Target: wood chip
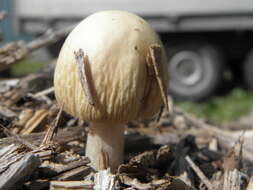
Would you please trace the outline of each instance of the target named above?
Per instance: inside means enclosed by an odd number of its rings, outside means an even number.
[[[246,190],[252,190],[253,188],[253,177],[252,175],[247,186]]]
[[[228,190],[226,189],[233,190],[242,190],[246,188],[246,186],[247,176],[243,173],[239,171],[242,167],[242,152],[243,140],[243,136],[241,136],[237,142],[235,144],[228,152],[225,156],[224,159],[224,173],[223,184],[222,182],[223,187],[222,190]]]
[[[129,163],[133,165],[139,165],[145,168],[150,168],[165,164],[166,163],[172,158],[172,154],[169,146],[166,145],[161,147],[158,150],[146,151],[132,158]]]
[[[127,176],[119,176],[121,183],[126,184],[124,185],[130,186],[130,189],[145,190],[185,190],[193,190],[193,188],[192,188],[179,179],[170,177],[166,179],[152,180],[151,182],[147,183],[140,182],[138,179],[134,178],[134,179]]]
[[[10,165],[6,171],[1,174],[0,175],[0,189],[9,190],[15,189],[19,182],[20,184],[24,183],[24,179],[25,180],[33,173],[35,169],[37,169],[40,164],[40,162],[39,158],[35,157],[33,154],[27,153],[22,158],[15,162]]]
[[[116,175],[111,174],[110,169],[106,169],[108,170],[102,170],[97,172],[94,177],[95,178],[94,181],[95,187],[94,185],[94,190],[115,190],[115,186],[117,185],[116,182]]]
[[[93,190],[93,188],[94,184],[90,181],[51,181],[50,184],[50,190]]]
[[[247,179],[246,175],[236,169],[232,169],[234,170],[225,171],[224,175],[224,179],[223,186],[222,190],[244,190],[246,187],[246,183]]]
[[[88,162],[89,164],[89,159],[85,157],[85,159],[79,159],[79,160],[68,163],[62,164],[55,164],[51,162],[43,162],[43,164],[40,168],[40,172],[42,176],[45,176],[56,179],[60,180],[59,179],[63,180],[63,178],[67,176],[71,177],[71,174],[70,176],[71,171],[75,170],[76,168],[80,168],[73,172],[72,172],[74,176],[74,174],[79,172],[80,171],[86,172],[85,173],[89,171],[90,167],[87,167]],[[70,173],[69,174],[68,172],[70,171]],[[84,174],[83,177],[85,176]],[[64,175],[65,174],[67,175]]]
[[[191,167],[195,172],[201,180],[207,187],[210,190],[214,190],[215,188],[209,180],[199,168],[191,159],[189,156],[186,156],[185,158],[187,162],[188,162]]]
[[[44,90],[36,93],[37,94],[33,94],[34,97],[38,97],[47,95],[52,93],[53,91],[54,93],[54,87],[50,87],[50,88]]]
[[[127,176],[120,176],[121,183],[122,183],[131,187],[132,188],[140,190],[150,190],[152,187],[153,186],[149,183],[141,183],[139,180],[135,178],[133,179]]]
[[[8,108],[4,106],[1,106],[0,104],[0,119],[2,117],[10,119],[14,119],[13,118],[17,117],[17,114]]]
[[[23,127],[32,117],[34,113],[34,110],[29,108],[27,109],[23,109],[19,115],[18,120],[19,121],[15,122],[15,126],[16,125],[20,127]]]
[[[36,111],[35,112],[32,118],[28,121],[24,127],[20,132],[20,134],[29,134],[36,130],[36,128],[40,125],[42,121],[46,119],[46,118],[49,113],[50,112],[46,109],[40,109]]]
[[[7,80],[4,80],[0,81],[0,93],[4,93],[7,92],[13,88],[18,84],[19,80],[20,79],[11,79]]]
[[[75,168],[65,172],[53,178],[53,179],[58,180],[81,180],[85,178],[83,177],[85,177],[91,173],[92,169],[90,167],[86,166],[82,166]]]

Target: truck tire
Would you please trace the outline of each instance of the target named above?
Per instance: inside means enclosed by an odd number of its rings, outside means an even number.
[[[246,57],[246,58],[243,65],[243,74],[244,82],[246,86],[246,88],[252,91],[253,91],[253,50],[251,50]]]
[[[201,101],[206,99],[212,95],[217,91],[223,80],[224,64],[221,53],[218,49],[210,45],[189,45],[187,46],[181,47],[174,50],[169,56],[169,62],[168,67],[171,79],[169,85],[170,94],[177,100]]]

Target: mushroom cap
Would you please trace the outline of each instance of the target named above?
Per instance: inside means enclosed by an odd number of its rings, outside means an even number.
[[[161,62],[159,63],[162,73],[161,77],[167,93],[167,80],[168,76],[166,66],[166,57],[164,49],[158,36],[146,21],[134,14],[122,11],[103,11],[94,14],[88,17],[79,23],[68,36],[61,49],[57,62],[54,78],[55,95],[58,102],[66,112],[81,119],[96,122],[107,122],[122,123],[133,120],[147,118],[152,116],[157,113],[161,105],[163,104],[161,95],[157,81],[154,75],[149,76],[146,58],[149,51],[149,47],[153,44],[159,44],[162,48]],[[78,69],[74,52],[83,49],[84,54],[88,56],[91,83],[93,87],[92,92],[95,101],[95,105],[90,104],[82,88],[78,73]]]

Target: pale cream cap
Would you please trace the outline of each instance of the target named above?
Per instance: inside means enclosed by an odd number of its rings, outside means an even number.
[[[57,63],[54,79],[54,84],[56,99],[66,112],[81,119],[90,121],[103,122],[114,122],[122,123],[141,118],[147,118],[156,114],[163,103],[159,87],[155,78],[148,75],[146,58],[150,45],[157,44],[164,48],[160,40],[148,23],[138,16],[124,11],[102,11],[94,14],[86,18],[74,28],[67,38],[61,50]],[[95,99],[95,105],[89,104],[88,100],[83,91],[78,74],[74,51],[78,51],[81,48],[88,58],[92,81],[94,88],[93,95]],[[159,63],[162,71],[162,79],[166,90],[167,88],[167,80],[168,76],[167,72],[165,51],[162,49],[161,63]]]

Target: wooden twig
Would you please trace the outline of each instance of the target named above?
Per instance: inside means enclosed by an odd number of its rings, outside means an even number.
[[[61,129],[59,130],[56,137],[54,139],[55,142],[61,145],[62,144],[66,144],[64,143],[76,140],[83,140],[85,135],[83,127],[73,127],[75,128],[71,128]],[[37,146],[40,146],[41,142],[44,138],[45,136],[45,132],[41,132],[39,133],[34,133],[27,135],[21,135],[20,137],[31,143],[32,143]],[[6,137],[8,138],[4,138],[0,139],[0,149],[11,144],[20,144],[20,143],[16,138],[12,137]]]
[[[80,78],[81,85],[86,96],[88,100],[89,104],[94,105],[95,105],[94,97],[92,93],[91,82],[90,76],[87,69],[88,69],[89,64],[88,57],[87,55],[84,55],[84,53],[82,49],[80,49],[76,52],[74,52],[76,61],[78,68],[79,80]]]
[[[30,152],[33,153],[35,156],[39,157],[41,161],[48,160],[55,154],[55,153],[54,149],[53,151],[51,147],[45,147],[41,148],[38,148],[37,150]]]
[[[146,83],[144,89],[144,94],[142,98],[141,97],[141,101],[145,101],[148,97],[152,89],[152,85],[155,79],[155,72],[153,66],[151,56],[149,52],[146,56],[146,63],[147,75],[149,79],[150,80],[146,80]]]
[[[37,94],[32,94],[34,95],[32,96],[37,98],[38,97],[47,95],[52,93],[53,91],[54,93],[54,87],[50,87],[50,88],[44,90],[36,93]]]
[[[157,124],[159,122],[163,112],[164,108],[165,107],[161,106],[158,114],[156,120]]]
[[[20,143],[24,145],[30,149],[31,150],[36,150],[38,147],[29,142],[24,139],[23,139],[19,136],[15,134],[11,133],[12,132],[7,129],[7,128],[0,124],[0,128],[1,126],[4,130],[6,134],[7,132],[8,136],[10,136],[14,138]]]
[[[107,152],[103,151],[101,151],[97,158],[98,160],[98,164],[99,162],[98,166],[98,170],[104,170],[108,168],[109,164],[109,156]]]
[[[70,170],[83,166],[88,166],[86,165],[90,163],[90,160],[86,157],[81,159],[80,160],[71,162],[67,164],[63,164],[65,165],[58,167],[60,168],[54,167],[49,169],[52,171],[52,170],[57,174],[63,173]]]
[[[22,42],[14,42],[7,44],[1,48],[0,49],[0,69],[5,69],[11,66],[24,58],[29,54],[34,51],[40,48],[56,42],[66,36],[73,28],[72,26],[67,28],[59,30],[46,32],[44,35],[28,43]]]
[[[172,98],[169,96],[167,96],[167,100],[169,109],[169,112],[168,112],[170,116],[172,116],[174,112],[174,108],[172,107],[174,107]],[[156,119],[157,124],[160,120],[161,118],[161,117],[163,114],[164,110],[164,106],[161,106],[157,116]]]
[[[71,170],[65,172],[53,178],[55,180],[81,180],[86,176],[90,174],[92,170],[91,167],[87,166],[79,166],[81,167],[74,168]]]
[[[188,163],[190,166],[195,172],[202,181],[207,187],[210,190],[214,190],[214,187],[207,177],[205,175],[194,162],[193,162],[189,156],[186,156],[185,158]]]
[[[162,54],[160,45],[155,44],[150,46],[149,51],[152,61],[152,62],[154,69],[156,77],[160,90],[161,95],[166,109],[167,111],[171,110],[169,108],[167,96],[167,93],[164,87],[164,84],[162,79],[161,68],[160,70],[161,62],[161,54]]]
[[[49,142],[52,142],[52,140],[57,130],[60,120],[60,119],[62,115],[63,110],[62,107],[61,107],[53,124],[51,125],[50,126],[47,131],[45,136],[40,146],[41,147],[45,146],[51,143]]]
[[[27,47],[29,51],[33,51],[42,47],[44,47],[50,44],[54,43],[58,41],[64,37],[68,35],[68,34],[74,27],[75,26],[71,26],[66,28],[53,31],[54,30],[49,30],[42,36],[32,41],[27,44]]]
[[[50,190],[74,190],[72,189],[79,190],[93,190],[93,188],[94,184],[90,181],[86,182],[88,181],[51,181],[50,184]]]
[[[48,105],[52,105],[53,101],[47,96],[46,95],[34,96],[33,94],[29,93],[28,92],[27,97],[29,97],[39,102],[43,102],[42,101],[46,103]]]

